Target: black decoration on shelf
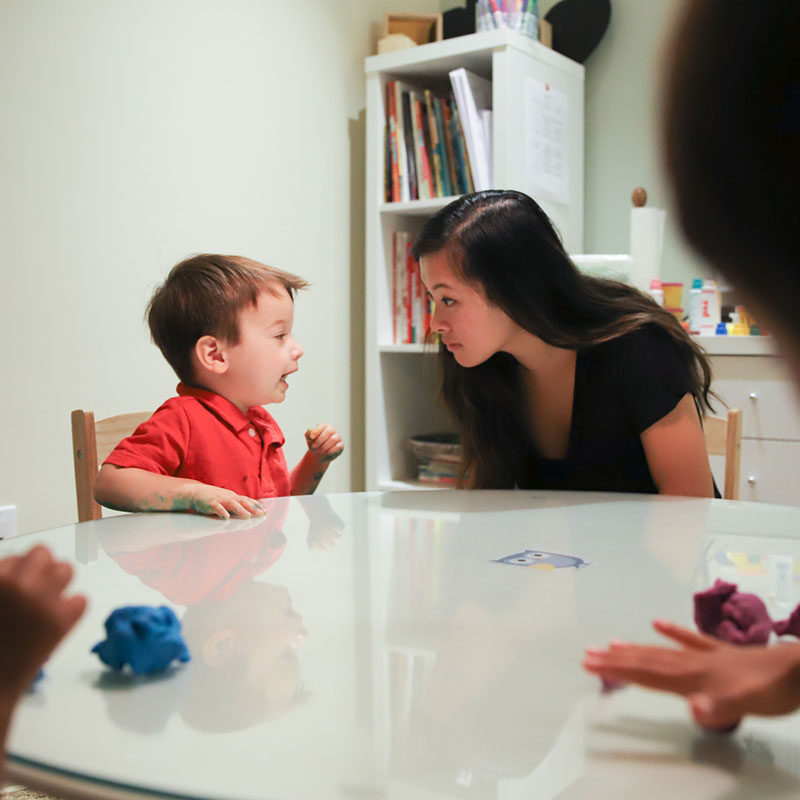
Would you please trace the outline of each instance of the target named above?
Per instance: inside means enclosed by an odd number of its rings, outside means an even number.
[[[552,26],[552,43],[553,49],[580,63],[585,61],[601,40],[608,26],[611,14],[611,0],[560,0],[544,17]]]
[[[446,39],[469,34],[474,33],[476,29],[475,18],[475,8],[477,0],[467,0],[466,7],[456,7],[443,12],[443,38]]]

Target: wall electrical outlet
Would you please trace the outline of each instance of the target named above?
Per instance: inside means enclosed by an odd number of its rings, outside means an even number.
[[[17,534],[17,510],[15,505],[0,505],[0,539],[15,537]]]

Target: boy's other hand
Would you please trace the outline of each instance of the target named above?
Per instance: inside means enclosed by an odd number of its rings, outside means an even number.
[[[230,490],[205,484],[199,484],[188,492],[187,502],[184,508],[200,514],[226,519],[233,517],[242,518],[249,518],[253,516],[263,516],[267,510],[258,502],[251,498],[239,495]]]
[[[329,462],[340,456],[344,449],[342,440],[339,434],[331,425],[325,424],[320,424],[313,428],[307,430],[305,436],[309,451],[319,456],[320,460],[324,462]]]
[[[0,560],[0,650],[0,695],[12,702],[31,686],[39,669],[55,647],[74,625],[85,610],[87,600],[83,595],[66,596],[64,592],[73,575],[72,567],[68,563],[55,560],[47,547],[38,545],[23,555],[16,555]]]

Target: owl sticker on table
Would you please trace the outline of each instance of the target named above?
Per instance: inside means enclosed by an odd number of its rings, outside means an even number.
[[[591,562],[586,562],[581,558],[569,555],[549,552],[540,550],[527,550],[494,560],[498,563],[532,568],[542,570],[553,570],[561,568],[580,568],[588,566]]]

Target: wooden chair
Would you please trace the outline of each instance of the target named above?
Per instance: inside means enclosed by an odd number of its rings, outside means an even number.
[[[79,522],[102,518],[102,508],[94,499],[94,486],[99,466],[119,442],[134,431],[137,426],[150,417],[151,412],[130,413],[107,418],[95,422],[94,413],[88,410],[74,410],[71,415],[74,469]]]
[[[709,455],[723,455],[725,459],[725,469],[723,499],[737,500],[739,496],[740,462],[741,456],[742,411],[735,409],[729,409],[727,418],[707,417],[703,418],[703,425],[707,451]]]

